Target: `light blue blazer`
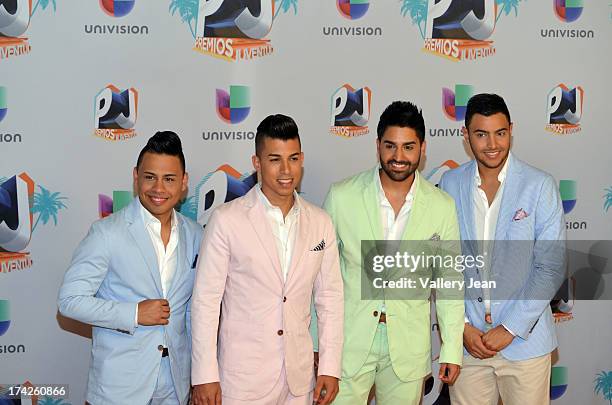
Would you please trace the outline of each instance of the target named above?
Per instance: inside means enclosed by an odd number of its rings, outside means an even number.
[[[497,287],[491,290],[491,315],[494,327],[502,324],[517,335],[512,343],[500,352],[504,357],[512,361],[534,358],[551,352],[557,346],[557,342],[550,302],[565,277],[565,223],[562,204],[556,182],[552,176],[523,162],[510,154],[508,167],[495,234],[496,241],[493,251],[490,279],[496,281]],[[474,180],[477,168],[477,161],[473,160],[443,174],[439,186],[455,199],[460,227],[463,255],[478,255],[475,247],[476,233],[474,218]],[[465,299],[465,311],[470,323],[481,330],[485,330],[485,309],[482,288],[466,288]],[[481,280],[477,266],[467,267],[464,273],[467,287],[470,279]]]
[[[87,391],[87,401],[93,405],[118,404],[144,405],[149,402],[155,389],[161,360],[161,353],[157,347],[164,343],[168,346],[171,370],[176,392],[181,404],[187,404],[190,386],[191,337],[190,326],[190,304],[195,272],[195,264],[203,230],[197,223],[177,213],[179,233],[177,267],[167,294],[171,312],[168,326],[135,326],[136,304],[142,300],[163,298],[163,293],[157,259],[153,244],[143,222],[140,201],[136,197],[127,207],[104,219],[95,222],[76,250],[59,292],[58,305],[62,315],[93,325],[92,352]]]

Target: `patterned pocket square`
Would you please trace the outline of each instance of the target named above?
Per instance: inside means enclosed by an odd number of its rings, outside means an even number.
[[[323,239],[321,242],[312,249],[310,250],[313,251],[320,251],[324,250],[325,246],[325,242]]]
[[[519,221],[528,217],[529,215],[528,213],[521,208],[519,210],[518,209],[514,215],[513,220],[514,221]]]
[[[429,240],[434,241],[440,241],[440,239],[441,239],[439,234],[438,233],[434,233],[430,238]]]

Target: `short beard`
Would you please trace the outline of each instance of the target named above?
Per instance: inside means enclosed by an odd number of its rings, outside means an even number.
[[[419,166],[420,162],[420,154],[416,163],[414,163],[407,161],[400,163],[408,163],[406,171],[400,172],[395,172],[388,168],[386,163],[379,157],[380,165],[383,170],[391,180],[398,182],[403,182],[415,173]],[[389,165],[396,160],[390,160]]]

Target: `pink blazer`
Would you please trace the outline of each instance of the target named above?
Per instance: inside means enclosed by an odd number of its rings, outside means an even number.
[[[286,282],[284,282],[275,242],[261,201],[254,187],[244,196],[216,208],[207,225],[200,251],[192,303],[192,385],[220,381],[224,396],[242,400],[254,400],[264,397],[278,380],[284,362],[290,392],[295,396],[304,395],[313,389],[315,380],[313,365],[313,345],[309,330],[311,301],[313,297],[318,317],[319,343],[319,374],[340,377],[343,339],[343,288],[335,232],[330,218],[323,210],[301,199],[297,234]]]

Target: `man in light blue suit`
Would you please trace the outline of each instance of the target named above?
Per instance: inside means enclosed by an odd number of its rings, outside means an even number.
[[[186,191],[188,179],[180,139],[172,131],[156,132],[140,153],[133,175],[138,196],[125,208],[93,224],[88,234],[76,250],[59,292],[58,304],[61,314],[93,326],[93,344],[87,391],[87,401],[92,405],[120,404],[141,405],[149,404],[184,405],[189,402],[191,345],[190,320],[190,304],[202,228],[196,223],[177,212],[174,208]]]
[[[478,94],[468,101],[463,136],[475,159],[443,175],[439,185],[456,200],[464,256],[481,257],[477,265],[466,267],[464,274],[466,285],[465,299],[466,321],[464,332],[464,359],[461,374],[450,390],[452,405],[496,405],[500,396],[505,405],[538,405],[549,403],[551,355],[557,344],[552,314],[549,303],[564,279],[565,224],[562,206],[555,180],[550,175],[523,162],[510,153],[512,129],[509,111],[503,99],[495,94]]]

